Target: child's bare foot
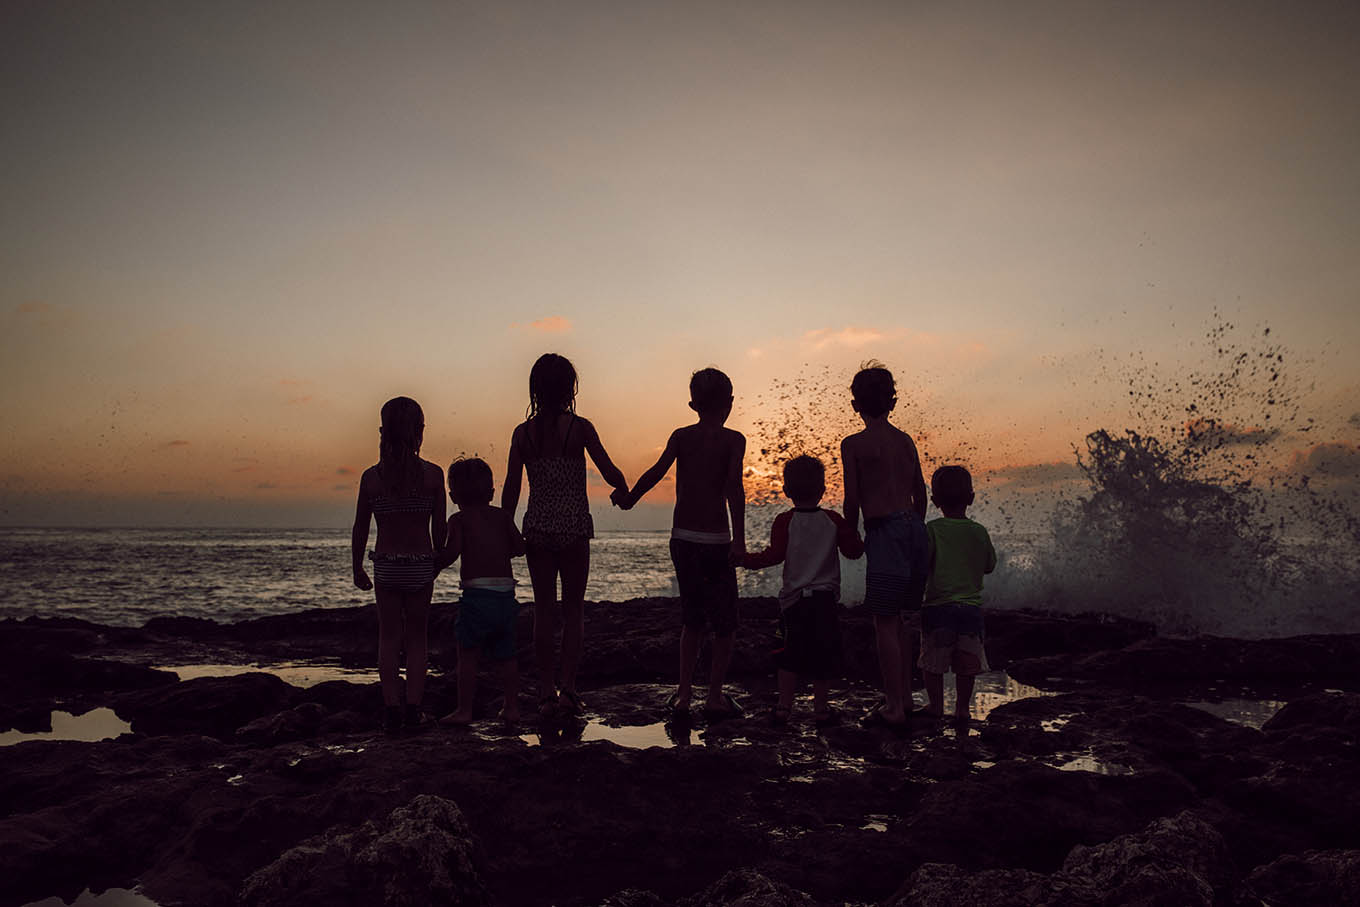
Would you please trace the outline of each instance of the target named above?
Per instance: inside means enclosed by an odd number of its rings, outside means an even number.
[[[673,714],[688,714],[690,710],[691,698],[689,691],[682,692],[678,690],[667,699],[666,704]]]
[[[509,708],[503,708],[499,714],[499,716],[506,725],[515,725],[519,723],[521,716],[518,708],[511,709]]]
[[[442,718],[439,723],[446,726],[463,727],[470,725],[473,719],[473,716],[470,710],[465,712],[460,710],[450,713]]]

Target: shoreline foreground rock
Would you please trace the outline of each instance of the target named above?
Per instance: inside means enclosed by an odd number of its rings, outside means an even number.
[[[133,629],[60,619],[0,620],[0,731],[37,734],[50,729],[53,713],[111,709],[132,731],[102,742],[30,739],[0,749],[0,907],[131,886],[159,905],[409,904],[604,905],[897,905],[1310,904],[1355,902],[1360,884],[1360,636],[1319,636],[1277,640],[1165,639],[1147,625],[1096,615],[989,611],[989,658],[1018,682],[965,732],[920,721],[909,736],[859,727],[854,718],[876,702],[871,627],[851,610],[843,621],[848,674],[832,695],[843,721],[817,729],[803,704],[785,729],[764,720],[772,695],[768,656],[776,603],[747,599],[731,678],[748,715],[719,723],[673,720],[664,705],[679,639],[674,600],[646,599],[588,606],[584,720],[505,728],[494,719],[496,684],[486,678],[474,727],[385,737],[378,731],[379,688],[364,674],[298,688],[268,670],[182,680],[162,666],[326,663],[371,672],[377,631],[371,609],[320,609],[235,623],[164,617]],[[452,607],[435,606],[428,710],[442,715],[453,703]],[[1234,703],[1256,704],[1261,721],[1227,720]],[[520,619],[522,667],[529,667],[529,609]]]

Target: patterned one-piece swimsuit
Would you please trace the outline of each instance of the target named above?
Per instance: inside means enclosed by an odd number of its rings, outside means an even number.
[[[523,533],[527,545],[560,551],[593,537],[593,524],[586,491],[586,467],[584,451],[576,456],[567,456],[568,440],[577,420],[574,415],[563,438],[561,451],[555,456],[525,458],[525,468],[528,475],[530,491],[523,522]]]

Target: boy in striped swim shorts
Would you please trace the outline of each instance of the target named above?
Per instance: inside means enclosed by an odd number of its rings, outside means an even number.
[[[929,566],[925,528],[926,488],[917,450],[912,438],[887,420],[897,401],[893,375],[879,363],[869,362],[855,375],[851,387],[853,408],[864,421],[865,429],[844,439],[841,446],[845,490],[844,515],[851,528],[856,527],[862,511],[865,525],[866,585],[864,607],[872,615],[885,696],[885,704],[866,715],[863,723],[905,730],[912,707],[912,661],[907,619],[919,609]]]

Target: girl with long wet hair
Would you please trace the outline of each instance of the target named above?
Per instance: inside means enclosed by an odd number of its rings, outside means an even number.
[[[582,715],[585,707],[575,688],[582,647],[585,591],[593,526],[586,489],[586,456],[587,452],[604,481],[626,495],[628,485],[621,471],[611,462],[592,423],[574,412],[578,378],[572,363],[560,354],[546,353],[535,362],[530,373],[528,418],[513,431],[501,507],[513,516],[519,503],[522,475],[528,473],[529,495],[523,520],[526,558],[534,594],[534,639],[540,715],[548,718],[560,711],[570,715]],[[562,643],[560,689],[554,685],[555,620],[559,578],[561,585]]]
[[[366,470],[361,477],[352,536],[352,560],[354,583],[360,590],[374,589],[379,623],[379,671],[385,708],[384,729],[389,733],[419,728],[426,720],[421,707],[427,664],[427,621],[436,572],[434,552],[443,547],[447,530],[443,470],[419,457],[424,427],[423,413],[417,401],[407,397],[395,397],[382,406],[379,462]],[[374,573],[371,580],[363,566],[371,518],[377,521],[377,539],[371,555]],[[400,655],[404,650],[406,671],[404,696],[399,671]]]

